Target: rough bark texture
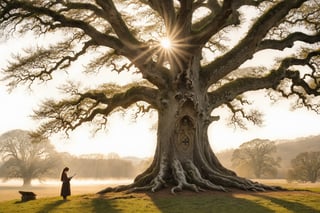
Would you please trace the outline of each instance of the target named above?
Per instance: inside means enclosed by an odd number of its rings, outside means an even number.
[[[232,188],[254,191],[275,190],[282,189],[279,187],[268,186],[239,177],[233,172],[223,167],[215,155],[212,151],[207,139],[207,124],[204,124],[202,119],[193,116],[188,113],[183,114],[172,119],[164,119],[164,122],[159,122],[162,131],[159,131],[157,148],[153,162],[147,170],[135,178],[134,182],[129,185],[112,188],[107,188],[98,193],[104,193],[110,191],[121,191],[126,190],[129,192],[147,190],[154,192],[165,187],[171,187],[171,193],[175,193],[185,189],[191,190],[197,192],[208,189],[211,190],[228,191]],[[161,127],[162,123],[166,126]],[[170,122],[174,120],[177,122]]]
[[[192,64],[200,64],[194,56],[192,61],[183,73],[178,76],[174,89],[162,96],[162,104],[161,108],[158,112],[158,139],[154,159],[149,168],[141,174],[137,176],[132,184],[113,188],[107,188],[98,193],[104,193],[110,191],[121,191],[126,190],[130,192],[145,190],[150,190],[153,192],[165,187],[171,187],[171,193],[174,194],[185,189],[197,192],[209,189],[210,190],[228,191],[232,188],[255,191],[274,190],[278,190],[282,188],[276,187],[268,186],[239,177],[234,172],[223,167],[213,152],[210,146],[207,133],[209,124],[216,118],[211,117],[206,94],[199,85],[195,74],[199,67]]]

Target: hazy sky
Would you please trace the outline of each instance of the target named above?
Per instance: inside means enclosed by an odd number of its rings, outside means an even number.
[[[51,139],[58,151],[65,151],[74,154],[103,153],[106,154],[112,152],[118,153],[122,156],[134,156],[145,157],[152,156],[154,152],[156,140],[156,132],[149,129],[154,124],[147,115],[140,118],[134,123],[129,115],[125,117],[118,115],[114,115],[110,121],[111,126],[104,132],[100,132],[93,137],[89,129],[85,128],[81,128],[70,134],[70,139],[66,139],[63,135],[56,135]],[[265,117],[266,121],[262,128],[258,127],[250,126],[248,131],[236,129],[224,125],[225,121],[223,117],[217,122],[211,124],[209,131],[209,136],[212,147],[215,151],[220,151],[229,148],[235,148],[244,142],[256,138],[283,139],[320,134],[320,117],[313,113],[305,110],[298,110],[290,113],[288,104],[277,104],[268,108],[267,99],[262,96],[259,100],[261,109],[268,112]],[[21,89],[16,90],[12,94],[8,94],[1,84],[0,98],[1,96],[0,114],[1,118],[0,133],[1,134],[12,129],[30,129],[36,126],[36,122],[31,120],[29,116],[32,112],[39,102],[35,94],[26,93]],[[220,115],[224,115],[224,111],[220,111]]]
[[[221,116],[220,121],[212,123],[209,129],[209,137],[213,151],[219,151],[230,148],[236,148],[242,143],[256,138],[281,139],[291,139],[293,138],[320,134],[320,116],[312,112],[302,109],[291,112],[289,102],[285,102],[281,104],[269,105],[268,100],[263,94],[257,92],[252,93],[259,101],[257,107],[265,113],[265,122],[263,127],[258,127],[250,126],[247,131],[236,129],[229,126],[225,126],[225,110],[220,110],[214,113]],[[149,130],[155,121],[146,115],[134,122],[133,123],[130,115],[123,117],[116,115],[109,119],[110,125],[107,131],[98,133],[94,138],[87,128],[81,128],[70,134],[70,138],[67,139],[59,135],[50,138],[58,151],[65,151],[74,154],[105,153],[115,152],[123,156],[135,156],[144,157],[153,156],[156,143],[156,132]],[[0,84],[0,96],[1,100],[0,109],[0,115],[1,119],[0,128],[0,134],[13,129],[24,129],[28,130],[33,128],[38,124],[29,117],[40,102],[40,100],[52,95],[51,85],[42,85],[41,90],[34,92],[29,91],[24,88],[18,88],[9,94],[6,90],[3,81]],[[11,51],[21,48],[21,40],[12,40],[6,43],[0,41],[0,69],[6,66],[5,60],[11,53]],[[121,75],[114,78],[122,79]],[[263,61],[267,61],[264,55]],[[27,41],[22,44],[27,44]]]

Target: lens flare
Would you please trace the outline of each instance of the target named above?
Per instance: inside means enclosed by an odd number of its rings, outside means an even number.
[[[171,47],[171,42],[169,38],[164,38],[160,40],[160,42],[161,46],[165,49],[170,49]]]

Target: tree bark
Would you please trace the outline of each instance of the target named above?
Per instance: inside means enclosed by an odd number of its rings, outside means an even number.
[[[173,194],[184,189],[191,190],[197,192],[207,189],[212,190],[227,191],[231,188],[256,191],[275,190],[281,188],[268,186],[243,178],[237,176],[234,172],[227,169],[220,163],[210,146],[207,133],[209,124],[215,119],[211,115],[207,94],[201,86],[201,82],[197,81],[198,78],[199,58],[192,57],[193,62],[191,62],[184,72],[178,74],[176,78],[175,87],[171,90],[167,90],[162,95],[161,103],[162,105],[158,111],[158,122],[157,145],[153,161],[149,168],[141,174],[137,176],[132,184],[113,188],[107,188],[98,193],[104,193],[110,191],[120,191],[127,190],[128,192],[150,190],[153,192],[165,187],[170,186]]]

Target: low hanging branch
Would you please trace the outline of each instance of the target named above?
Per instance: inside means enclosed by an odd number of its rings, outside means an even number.
[[[54,132],[55,133],[62,130],[67,132],[75,129],[84,123],[93,121],[98,116],[108,116],[111,112],[120,107],[125,108],[139,101],[143,101],[146,102],[155,108],[157,108],[159,104],[157,100],[158,94],[157,90],[148,87],[140,86],[135,87],[130,87],[127,91],[112,94],[104,93],[106,92],[89,91],[85,93],[80,93],[76,92],[73,99],[70,99],[59,102],[52,101],[46,101],[41,105],[39,109],[34,112],[34,118],[39,120],[44,119],[49,119],[49,121],[42,125],[39,131],[46,135],[48,135],[43,131],[46,129],[50,129],[50,133]]]
[[[23,57],[19,55],[15,56],[16,60],[11,62],[5,72],[6,76],[2,80],[9,80],[8,86],[12,89],[19,84],[27,84],[30,86],[37,80],[43,81],[47,81],[52,79],[52,74],[56,71],[60,71],[70,66],[72,62],[76,61],[87,52],[88,49],[94,45],[94,41],[90,40],[85,42],[83,46],[80,51],[76,52],[69,50],[75,48],[69,41],[65,42],[61,42],[54,46],[39,48],[34,52],[32,48],[25,51],[28,56]]]

